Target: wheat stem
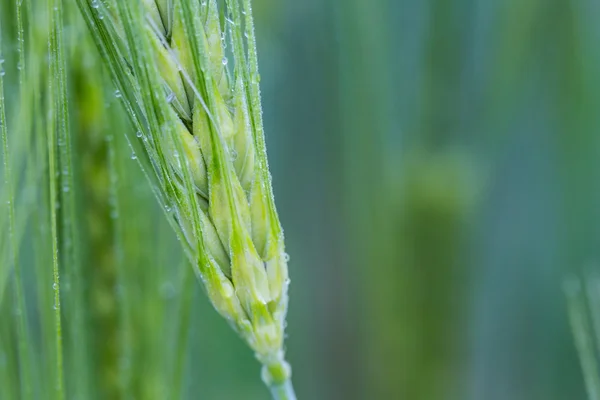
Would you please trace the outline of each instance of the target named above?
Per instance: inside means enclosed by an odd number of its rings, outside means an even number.
[[[262,360],[263,364],[262,375],[262,380],[269,389],[274,400],[296,400],[296,396],[294,390],[291,379],[291,370],[289,365],[283,358],[283,354],[277,355],[273,361]]]
[[[292,385],[291,380],[287,380],[280,385],[274,385],[270,386],[271,393],[274,400],[296,400],[296,396]]]

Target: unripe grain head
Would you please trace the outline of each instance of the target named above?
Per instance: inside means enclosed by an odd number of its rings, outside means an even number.
[[[216,0],[201,1],[185,0],[152,0],[130,1],[104,0],[99,8],[91,7],[92,0],[78,0],[100,48],[113,74],[134,125],[143,132],[146,139],[139,141],[152,181],[156,183],[158,197],[174,210],[169,215],[175,228],[181,235],[190,259],[195,265],[209,297],[218,311],[232,323],[261,359],[280,358],[287,305],[288,272],[282,231],[274,204],[264,145],[253,35],[248,2],[244,2],[245,13],[237,0],[227,1],[225,30],[221,25]],[[232,45],[233,63],[225,62],[224,36]]]

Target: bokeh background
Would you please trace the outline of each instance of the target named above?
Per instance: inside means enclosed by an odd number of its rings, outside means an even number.
[[[312,399],[405,399],[426,400],[585,399],[582,379],[568,324],[561,285],[565,276],[598,263],[600,218],[600,45],[600,3],[577,0],[427,0],[337,0],[276,1],[256,0],[256,8],[269,153],[279,211],[285,228],[292,278],[288,349],[299,396]]]
[[[600,1],[571,0],[254,0],[267,144],[277,206],[285,231],[292,283],[286,345],[298,398],[307,400],[396,399],[419,400],[582,400],[586,398],[581,370],[571,333],[562,286],[566,277],[596,268],[600,255]],[[181,398],[214,400],[265,399],[269,396],[259,378],[259,365],[249,350],[210,305],[182,257],[181,250],[122,133],[131,129],[119,112],[118,98],[97,88],[110,87],[106,75],[91,73],[98,58],[78,48],[91,44],[68,32],[77,24],[67,26],[69,77],[78,211],[81,270],[64,270],[66,378],[69,393],[85,393],[88,377],[92,387],[111,387],[119,379],[128,382],[131,398],[152,399],[182,381]],[[34,260],[50,256],[46,205],[29,199],[25,190],[16,217],[31,213],[20,251],[34,353],[44,355],[45,326],[52,326],[50,265]],[[19,110],[17,54],[13,1],[1,0],[9,125]],[[13,304],[5,300],[0,313],[0,387],[17,382]],[[52,385],[52,351],[34,361],[42,366],[36,377],[38,398]],[[106,375],[88,359],[118,360],[119,376]],[[45,152],[43,142],[24,155],[35,157]],[[17,390],[2,392],[0,398],[10,400]],[[118,398],[100,391],[93,398]],[[68,21],[76,21],[76,10],[66,16]]]

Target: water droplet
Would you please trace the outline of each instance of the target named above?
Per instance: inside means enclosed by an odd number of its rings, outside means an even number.
[[[93,0],[91,3],[92,8],[98,9],[100,5],[98,0]]]
[[[0,68],[0,76],[5,76],[5,70],[2,68]]]
[[[170,213],[172,211],[172,207],[168,205],[165,205],[165,208],[166,212]]]
[[[225,67],[228,63],[228,59],[225,57],[223,57],[222,59],[222,63]]]
[[[57,290],[58,288],[58,284],[57,283],[53,283],[52,287],[53,287],[54,290]]]
[[[174,151],[173,155],[177,160],[179,157],[179,153],[176,151]]]
[[[166,101],[169,103],[173,102],[173,101],[175,98],[175,94],[172,92],[168,94],[166,98]]]
[[[132,153],[131,158],[132,160],[136,160],[137,158],[136,154],[134,153]]]
[[[22,69],[22,65],[20,61],[18,64],[17,62],[17,69],[20,70]]]
[[[5,59],[1,57],[0,58],[0,64],[3,64],[5,61]]]
[[[120,91],[121,90],[116,90],[114,94],[116,95],[114,96],[118,98],[122,97],[122,95]]]
[[[231,149],[230,154],[231,160],[234,161],[237,159],[238,155],[237,151],[235,149]]]
[[[70,191],[70,187],[68,185],[64,185],[62,190],[66,193]]]
[[[288,253],[283,253],[283,258],[285,262],[289,262],[290,261],[290,257]]]

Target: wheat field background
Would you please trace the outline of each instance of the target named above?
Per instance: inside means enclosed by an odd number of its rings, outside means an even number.
[[[593,318],[578,325],[578,312],[600,317],[597,278],[600,256],[600,4],[582,0],[253,0],[266,139],[275,200],[285,235],[291,282],[285,346],[298,399],[539,400],[596,399],[590,379],[597,370]],[[64,399],[266,399],[269,395],[260,379],[260,365],[246,345],[210,305],[130,145],[137,135],[75,3],[57,0],[0,0],[0,73],[3,83],[2,124],[8,138],[1,154],[0,215],[0,399],[59,399],[55,383],[62,373]],[[569,313],[564,293],[565,281],[569,294],[587,290],[586,304]],[[57,304],[62,326],[62,372],[57,370],[56,329]],[[570,324],[591,334],[574,343]],[[57,300],[53,274],[60,274],[61,296]],[[577,348],[588,373],[587,393]],[[48,157],[48,142],[56,145],[56,159]],[[56,5],[60,5],[62,23],[52,17]],[[572,285],[574,277],[584,277],[584,286]]]

